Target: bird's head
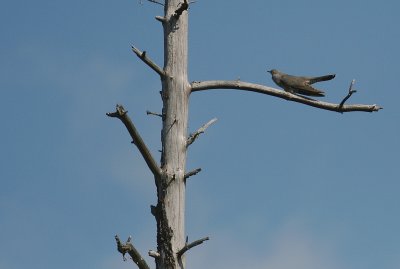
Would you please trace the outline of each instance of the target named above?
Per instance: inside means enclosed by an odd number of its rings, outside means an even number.
[[[280,72],[278,70],[274,69],[266,71],[272,75],[278,74]]]

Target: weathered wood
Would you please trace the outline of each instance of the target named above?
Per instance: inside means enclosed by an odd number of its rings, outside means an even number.
[[[168,269],[184,267],[185,263],[184,259],[178,262],[177,252],[185,246],[185,225],[184,221],[185,205],[185,180],[184,180],[186,161],[186,144],[188,117],[188,100],[190,92],[190,86],[187,75],[188,41],[188,21],[187,10],[183,11],[179,16],[176,16],[176,11],[182,1],[176,0],[165,0],[164,14],[165,22],[163,23],[164,33],[164,72],[165,76],[162,77],[163,122],[162,135],[162,147],[161,166],[162,172],[161,183],[158,187],[158,201],[157,234],[158,252],[160,256],[156,261],[157,269]]]

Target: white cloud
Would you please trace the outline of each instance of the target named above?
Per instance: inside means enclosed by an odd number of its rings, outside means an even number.
[[[283,229],[278,236],[272,246],[272,251],[266,253],[265,257],[263,258],[260,266],[256,266],[256,268],[271,269],[287,269],[291,268],[302,269],[315,269],[319,268],[332,269],[340,268],[343,269],[343,266],[338,264],[335,258],[332,245],[328,244],[331,242],[325,242],[314,238],[312,234],[308,232],[293,226],[290,224]]]
[[[288,221],[277,234],[274,238],[265,238],[265,244],[260,247],[258,244],[250,245],[246,245],[241,242],[240,238],[245,237],[246,230],[240,235],[228,234],[223,232],[219,232],[209,242],[189,252],[188,262],[189,268],[219,268],[240,269],[244,268],[263,269],[346,269],[338,258],[335,252],[335,243],[327,240],[321,240],[317,238],[310,232],[305,229],[302,224],[296,221]]]

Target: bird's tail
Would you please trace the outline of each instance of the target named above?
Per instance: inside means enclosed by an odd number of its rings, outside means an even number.
[[[332,75],[327,75],[323,76],[315,77],[310,78],[310,84],[311,84],[322,81],[327,81],[332,79],[335,78],[335,74],[330,74]]]

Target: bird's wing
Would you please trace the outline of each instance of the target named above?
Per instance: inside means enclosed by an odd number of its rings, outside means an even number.
[[[322,91],[313,87],[307,83],[302,84],[304,85],[298,85],[300,86],[296,87],[297,91],[297,93],[304,95],[311,96],[318,96],[322,97],[325,96],[325,93]]]
[[[306,77],[300,77],[288,75],[286,75],[282,77],[282,79],[287,86],[293,91],[298,93],[299,94],[310,96],[321,96],[319,97],[325,96],[324,92],[315,88],[310,85],[310,79],[312,78]]]

